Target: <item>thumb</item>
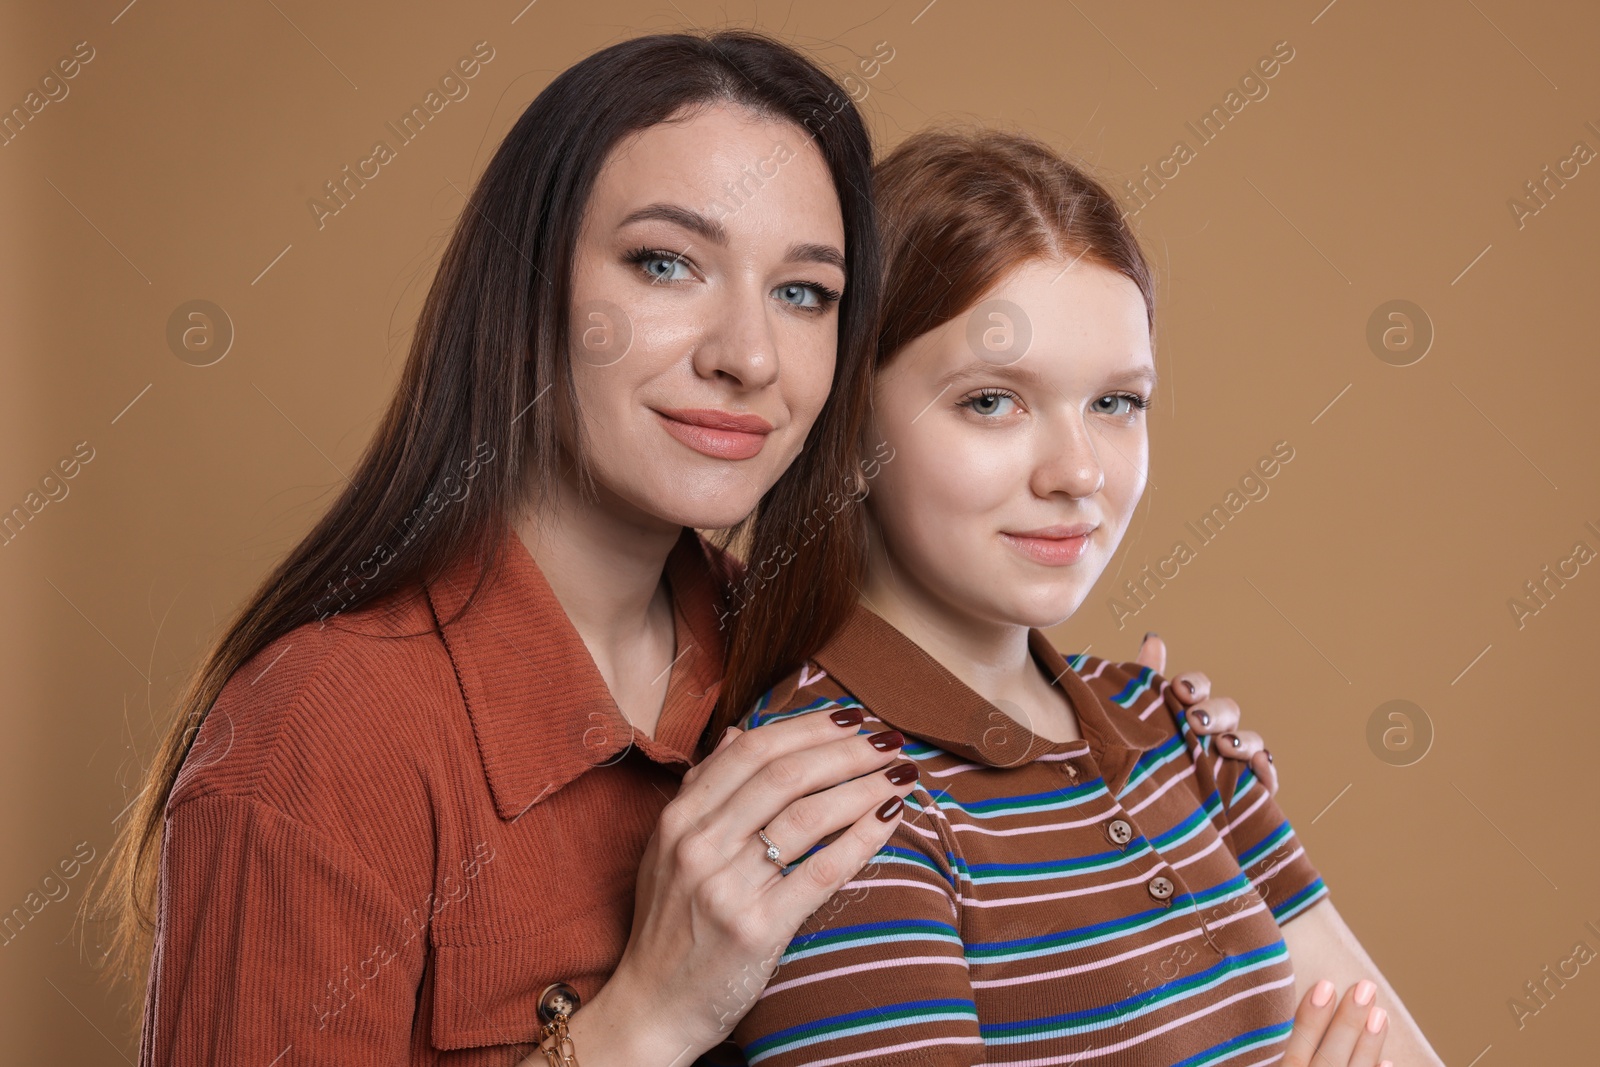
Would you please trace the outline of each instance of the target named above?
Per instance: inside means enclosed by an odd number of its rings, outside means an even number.
[[[1163,640],[1154,632],[1146,633],[1135,662],[1150,668],[1157,674],[1165,674],[1166,652],[1166,647]]]

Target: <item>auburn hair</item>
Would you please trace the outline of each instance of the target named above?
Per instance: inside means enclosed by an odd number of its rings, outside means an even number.
[[[1014,269],[1031,260],[1089,260],[1134,281],[1143,296],[1153,340],[1155,298],[1152,272],[1120,204],[1086,168],[1033,136],[996,128],[943,126],[914,133],[877,164],[873,186],[886,268],[873,371],[885,368],[908,343],[972,309]],[[847,537],[822,538],[819,549],[793,555],[768,578],[755,570],[762,561],[752,559],[745,585],[760,582],[740,610],[720,699],[705,736],[709,744],[738,720],[764,692],[801,665],[838,627],[837,595],[862,585],[866,559],[866,525],[859,501],[871,488],[867,485],[829,523]],[[866,426],[856,445],[856,460],[870,471],[879,443],[866,440]],[[771,640],[786,627],[797,628],[804,640]],[[835,512],[821,500],[813,502],[812,514]]]

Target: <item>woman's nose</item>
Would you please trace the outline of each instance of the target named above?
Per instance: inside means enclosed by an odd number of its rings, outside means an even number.
[[[760,388],[776,380],[779,370],[779,358],[771,318],[772,311],[764,288],[752,284],[733,287],[719,306],[694,357],[695,369],[702,377],[729,376],[746,388]]]

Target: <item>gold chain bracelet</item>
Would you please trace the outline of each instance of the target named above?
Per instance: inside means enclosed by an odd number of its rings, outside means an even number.
[[[579,1067],[574,1045],[567,1028],[568,1020],[582,1002],[575,990],[565,983],[557,982],[547,986],[541,995],[538,1013],[542,1022],[539,1049],[552,1067]]]
[[[559,1013],[553,1020],[542,1027],[543,1039],[538,1047],[552,1067],[579,1067],[574,1046],[567,1029],[567,1016]]]

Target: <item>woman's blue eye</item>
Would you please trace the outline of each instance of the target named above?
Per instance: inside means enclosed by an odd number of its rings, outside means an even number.
[[[808,286],[796,284],[781,285],[776,291],[781,299],[802,306],[815,306],[820,304],[820,297]]]
[[[681,256],[650,253],[639,256],[636,260],[653,282],[683,280],[689,276],[688,269],[684,264]]]
[[[826,310],[840,299],[840,293],[828,287],[813,283],[788,283],[778,287],[773,291],[780,299],[808,312],[821,312]]]

